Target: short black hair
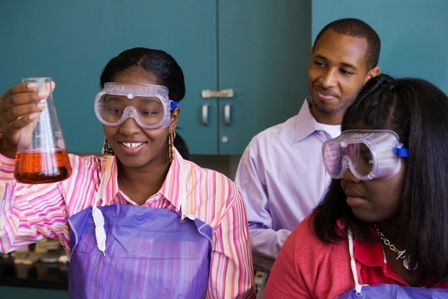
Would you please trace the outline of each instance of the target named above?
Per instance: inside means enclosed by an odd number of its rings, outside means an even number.
[[[318,42],[321,37],[327,30],[331,29],[337,33],[353,37],[361,38],[365,38],[367,42],[367,51],[365,55],[366,61],[367,70],[371,70],[378,65],[379,58],[381,45],[381,42],[379,37],[375,30],[369,25],[363,21],[355,18],[345,18],[343,19],[335,20],[326,25],[319,33],[315,39],[314,46],[316,46]]]

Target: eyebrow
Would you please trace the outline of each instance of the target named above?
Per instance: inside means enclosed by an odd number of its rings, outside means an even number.
[[[119,102],[127,101],[131,101],[135,99],[148,103],[152,102],[157,103],[161,102],[157,97],[153,96],[137,96],[133,99],[129,99],[126,95],[119,95],[111,94],[107,94],[106,99],[109,101],[117,101],[115,102],[121,101]]]
[[[351,68],[352,69],[356,70],[359,69],[355,66],[351,64],[347,63],[341,63],[343,67]]]
[[[105,101],[116,101],[114,102],[122,101],[122,98],[118,97],[120,96],[114,95],[106,95],[104,98]]]
[[[356,70],[358,69],[355,65],[348,63],[343,62],[342,61],[341,66],[344,67],[350,68]],[[319,55],[315,55],[315,58],[325,60],[323,61],[328,61],[328,60],[325,56]]]
[[[141,98],[142,101],[146,103],[154,103],[163,105],[162,101],[158,98],[154,96],[138,96],[135,98]]]

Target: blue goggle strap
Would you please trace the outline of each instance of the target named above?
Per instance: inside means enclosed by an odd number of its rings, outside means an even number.
[[[406,148],[404,148],[402,144],[398,144],[395,148],[396,155],[399,157],[407,158],[408,156],[408,149]]]

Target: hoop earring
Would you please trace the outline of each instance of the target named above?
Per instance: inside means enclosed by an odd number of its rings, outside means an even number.
[[[176,132],[174,131],[172,131],[168,136],[168,161],[171,162],[173,161],[174,157],[174,140],[176,136]]]
[[[114,156],[115,154],[113,150],[108,143],[106,138],[105,136],[102,149],[102,153],[103,155],[107,155]]]

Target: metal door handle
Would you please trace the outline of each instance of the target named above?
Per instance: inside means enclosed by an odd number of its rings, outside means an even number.
[[[229,98],[233,97],[234,93],[233,94],[233,89],[228,89],[220,91],[202,90],[202,97],[205,98],[209,98],[213,97],[220,98]]]
[[[226,126],[230,126],[231,125],[230,120],[230,116],[231,112],[230,110],[231,106],[230,104],[226,104],[224,107],[224,117]]]
[[[208,126],[208,106],[209,106],[208,104],[204,104],[203,106],[202,104],[202,122],[204,126]]]

